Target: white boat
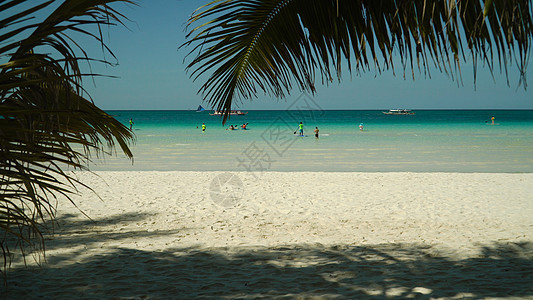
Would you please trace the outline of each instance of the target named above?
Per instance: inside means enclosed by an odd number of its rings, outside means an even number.
[[[244,115],[248,113],[249,112],[243,112],[239,110],[231,110],[229,113],[229,115]],[[216,111],[212,114],[209,115],[223,115],[223,112],[219,111]]]
[[[385,112],[381,112],[384,114],[389,115],[414,115],[415,113],[410,110],[404,109],[391,109],[391,110]]]

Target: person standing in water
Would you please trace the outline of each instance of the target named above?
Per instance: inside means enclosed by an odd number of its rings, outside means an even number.
[[[303,123],[301,121],[299,125],[298,124],[299,128],[299,135],[302,136],[304,135],[303,127]]]
[[[130,128],[131,131],[132,129],[132,127],[134,123],[132,119],[130,118],[129,122]]]
[[[363,123],[360,123],[359,127],[360,131],[363,131]]]
[[[205,132],[206,128],[206,127],[205,123],[202,123],[202,132]]]
[[[491,118],[491,125],[494,125],[495,123],[495,118],[493,115]]]
[[[318,139],[319,137],[319,131],[318,127],[315,127],[314,134],[315,132],[315,138]]]

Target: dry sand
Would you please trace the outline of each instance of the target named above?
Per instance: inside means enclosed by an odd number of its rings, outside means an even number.
[[[80,209],[93,219],[88,221],[75,207],[64,201],[59,204],[58,218],[60,226],[48,240],[46,261],[39,267],[31,262],[26,269],[17,256],[8,274],[8,287],[1,292],[8,299],[179,299],[206,298],[398,298],[533,298],[533,174],[399,173],[374,173],[266,172],[261,174],[208,172],[99,172],[77,174],[81,181],[94,188],[95,193],[85,190],[73,198]]]

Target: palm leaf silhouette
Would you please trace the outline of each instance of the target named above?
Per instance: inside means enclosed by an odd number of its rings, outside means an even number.
[[[187,67],[192,78],[207,77],[199,91],[208,103],[225,112],[224,123],[234,102],[253,98],[260,92],[277,97],[285,97],[294,86],[303,91],[314,93],[317,78],[326,84],[335,79],[340,80],[344,63],[349,72],[366,72],[372,69],[379,73],[385,70],[395,70],[395,60],[399,59],[404,76],[410,73],[413,78],[417,70],[429,76],[433,67],[454,77],[460,75],[461,61],[472,59],[475,67],[478,62],[486,63],[492,71],[496,63],[507,73],[508,66],[515,62],[520,75],[520,84],[526,86],[525,73],[529,56],[532,33],[532,0],[492,1],[386,0],[219,0],[213,1],[194,12],[188,23],[190,31],[183,46],[190,47],[190,62]]]
[[[80,62],[109,62],[90,58],[81,45],[71,35],[91,37],[112,55],[105,45],[101,35],[102,26],[120,22],[126,18],[108,5],[113,2],[132,3],[128,1],[92,0],[65,1],[59,4],[54,1],[34,1],[13,0],[0,2],[0,11],[5,12],[0,19],[0,94],[0,227],[4,233],[0,243],[4,256],[4,268],[9,260],[9,254],[15,246],[24,252],[27,247],[43,250],[42,232],[51,229],[49,223],[54,220],[58,196],[64,196],[70,200],[71,193],[76,191],[76,185],[81,184],[69,170],[84,169],[93,156],[112,152],[117,144],[126,156],[132,158],[128,144],[134,140],[132,132],[108,114],[96,107],[92,101],[83,96],[85,92],[82,86],[83,77],[96,74],[83,74]],[[52,9],[51,13],[42,20],[37,17]],[[97,34],[87,31],[87,28],[96,26]]]

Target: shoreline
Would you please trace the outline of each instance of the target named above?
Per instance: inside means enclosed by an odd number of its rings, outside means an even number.
[[[72,197],[77,206],[94,220],[89,220],[70,204],[61,200],[58,209],[58,228],[54,236],[47,237],[47,262],[39,269],[32,262],[27,270],[16,260],[8,273],[8,297],[48,297],[115,298],[280,297],[362,298],[369,297],[430,297],[434,298],[489,297],[533,297],[531,277],[533,266],[533,205],[531,194],[533,187],[533,173],[517,173],[313,172],[265,172],[257,179],[245,172],[142,171],[75,172],[81,181],[94,189],[95,193],[80,188],[83,195]]]
[[[379,174],[384,173],[403,173],[426,174],[496,174],[533,174],[533,172],[511,171],[507,172],[503,171],[485,171],[487,172],[479,171],[354,171],[348,170],[304,171],[282,170],[269,170],[261,173],[327,173],[332,173],[369,174],[375,173]],[[237,170],[178,170],[180,171],[172,170],[116,170],[111,169],[109,170],[103,170],[100,169],[96,170],[86,170],[68,171],[75,173],[110,173],[114,172],[135,173],[149,172],[164,173],[196,173],[200,172],[204,173],[224,173],[228,172],[230,173],[245,174],[250,172],[241,169]]]

